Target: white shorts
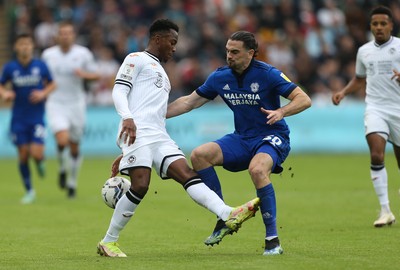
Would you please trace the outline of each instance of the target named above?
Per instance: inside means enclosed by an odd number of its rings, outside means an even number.
[[[174,141],[166,134],[160,134],[156,139],[153,135],[151,138],[147,137],[137,137],[135,143],[129,146],[120,142],[118,144],[122,150],[123,154],[123,158],[121,159],[119,169],[121,174],[128,175],[128,169],[138,167],[146,167],[150,168],[154,167],[158,175],[163,179],[168,179],[167,172],[170,165],[175,161],[182,158],[186,158],[184,154]]]
[[[50,128],[54,134],[60,131],[66,130],[69,131],[70,136],[70,140],[74,142],[79,142],[83,135],[86,121],[86,105],[81,103],[71,104],[64,104],[52,102],[46,102],[46,112],[48,123]]]
[[[365,112],[364,118],[365,134],[367,135],[371,133],[377,133],[390,142],[397,146],[400,146],[400,115],[389,114],[372,108],[367,108]]]

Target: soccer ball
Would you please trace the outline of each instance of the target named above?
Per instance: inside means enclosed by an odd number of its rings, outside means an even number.
[[[129,190],[130,186],[130,181],[123,177],[117,176],[115,177],[109,178],[105,183],[102,188],[101,193],[103,200],[107,206],[114,209],[117,203],[122,196]]]

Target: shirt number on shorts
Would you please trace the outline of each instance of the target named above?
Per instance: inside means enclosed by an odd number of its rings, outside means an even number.
[[[264,136],[263,141],[268,141],[271,145],[276,146],[278,146],[282,144],[282,142],[280,138],[276,136],[272,135],[269,135],[265,137]]]
[[[39,138],[44,139],[45,137],[45,133],[46,131],[44,126],[39,124],[37,125],[35,125],[35,129],[34,136],[35,138]]]

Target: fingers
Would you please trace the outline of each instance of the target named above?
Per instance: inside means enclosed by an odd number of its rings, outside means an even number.
[[[127,131],[127,129],[122,129],[119,136],[119,139],[123,141],[124,144],[128,144],[128,146],[132,145],[134,142],[136,138],[136,131],[132,130]]]

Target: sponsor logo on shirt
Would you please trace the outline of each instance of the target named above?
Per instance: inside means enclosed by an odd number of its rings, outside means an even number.
[[[283,73],[280,73],[280,76],[288,82],[291,82],[289,78]]]
[[[230,88],[228,84],[226,84],[223,88],[223,90],[230,90]]]
[[[124,68],[120,76],[121,78],[129,80],[132,80],[132,76],[134,69],[134,64],[126,64],[124,67]]]
[[[156,81],[154,84],[155,84],[157,88],[162,88],[163,84],[163,77],[161,73],[160,72],[156,72],[157,76]]]
[[[224,99],[225,99],[230,103],[235,106],[238,105],[259,105],[258,100],[260,100],[260,98],[259,94],[247,93],[225,93],[224,95]]]

